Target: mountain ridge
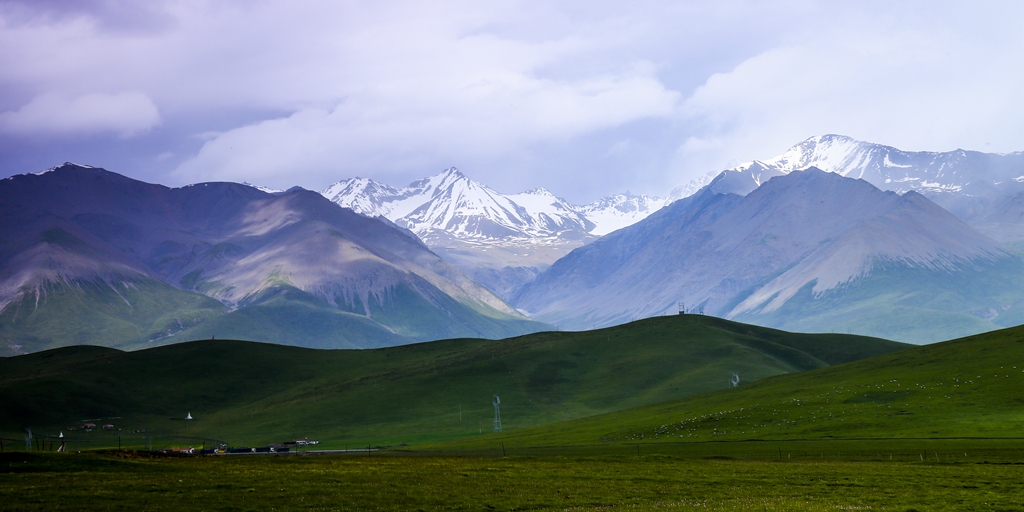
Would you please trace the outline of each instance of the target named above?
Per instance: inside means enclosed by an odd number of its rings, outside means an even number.
[[[987,297],[983,291],[959,299],[945,311],[967,315],[986,300],[993,307],[1016,307],[1024,298],[1010,289],[1024,274],[1024,262],[1013,251],[981,234],[919,194],[881,191],[867,182],[813,169],[772,178],[745,196],[716,190],[730,176],[722,174],[697,194],[681,200],[638,223],[574,251],[522,288],[512,303],[542,320],[567,328],[606,325],[634,318],[675,312],[680,302],[708,313],[778,328],[786,328],[827,291],[830,300],[842,303],[840,289],[863,281],[865,276],[883,268],[920,269],[939,274],[946,272],[969,272],[976,262],[1002,261],[1023,271],[1004,276],[1007,282]],[[796,298],[800,296],[802,307],[785,309],[791,317],[769,319],[765,316]],[[825,322],[803,322],[801,330],[829,329]],[[944,288],[937,276],[926,281],[949,294],[958,291]],[[857,325],[844,324],[858,333],[883,336],[889,331],[856,331]],[[914,311],[941,316],[944,310],[931,307]],[[900,340],[935,341],[933,333]],[[976,329],[979,325],[963,319],[963,330]],[[915,290],[901,287],[898,297],[908,297]],[[871,315],[879,316],[881,306],[873,306]],[[895,292],[889,289],[877,291],[880,297]],[[809,284],[813,291],[802,292]]]
[[[340,181],[321,191],[323,197],[366,216],[385,218],[417,235],[433,250],[503,298],[569,251],[607,233],[628,225],[663,207],[664,199],[628,194],[617,194],[584,206],[572,205],[542,187],[514,194],[502,194],[469,178],[453,166],[436,175],[418,180],[401,189],[359,177]]]
[[[0,222],[3,250],[0,260],[0,334],[9,347],[29,338],[42,348],[61,341],[7,306],[17,301],[22,314],[31,301],[33,314],[46,316],[46,311],[80,312],[68,318],[49,318],[61,326],[103,302],[86,299],[99,290],[74,283],[105,283],[115,295],[137,287],[132,296],[157,308],[185,304],[203,304],[201,313],[190,312],[183,317],[135,311],[132,304],[109,320],[123,327],[114,339],[103,341],[101,325],[94,342],[109,344],[143,344],[198,328],[200,322],[236,330],[242,324],[224,319],[240,316],[237,310],[251,309],[247,316],[260,311],[279,320],[267,326],[268,341],[289,342],[280,311],[288,310],[324,329],[320,334],[350,347],[338,326],[351,323],[353,336],[370,328],[388,344],[463,335],[505,336],[541,328],[431,251],[417,238],[391,223],[362,216],[334,204],[315,192],[299,189],[273,194],[234,183],[206,183],[174,188],[140,182],[105,170],[66,164],[43,174],[21,175],[0,181],[0,204],[7,214]],[[164,297],[156,302],[138,293],[144,289]],[[300,343],[316,341],[314,327]],[[106,313],[96,310],[88,314],[99,317]],[[217,300],[205,303],[199,296]],[[199,318],[191,324],[183,318]]]

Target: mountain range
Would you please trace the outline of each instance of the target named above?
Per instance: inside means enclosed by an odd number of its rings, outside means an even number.
[[[643,195],[617,194],[583,206],[572,205],[542,188],[515,194],[502,194],[468,178],[456,168],[449,168],[439,174],[419,180],[399,189],[364,178],[351,178],[336,183],[321,192],[328,199],[355,212],[372,217],[383,217],[414,233],[435,252],[462,269],[479,282],[503,297],[571,250],[608,233],[634,223],[662,207],[666,200]]]
[[[985,234],[999,241],[1024,249],[1024,153],[993,154],[959,149],[946,152],[911,152],[884,145],[861,141],[845,136],[831,134],[811,137],[795,145],[779,156],[768,160],[749,162],[725,171],[714,187],[716,191],[745,195],[773,177],[813,167],[848,177],[862,179],[882,190],[890,190],[901,194],[911,191],[920,193]],[[709,183],[716,173],[712,173],[672,192],[677,195],[694,192]]]
[[[666,199],[621,193],[584,206],[572,205],[543,189],[503,195],[452,168],[399,189],[359,177],[342,181],[317,194],[298,188],[282,191],[229,183],[205,183],[175,189],[143,183],[104,170],[71,164],[0,181],[0,340],[11,354],[65,344],[92,343],[133,348],[197,337],[224,336],[315,346],[382,346],[455,336],[501,337],[546,328],[523,315],[568,328],[589,328],[687,309],[790,330],[841,330],[923,343],[1013,324],[1020,320],[1021,249],[1024,245],[1024,154],[907,152],[838,135],[821,135],[805,140],[774,159],[750,162],[674,189]]]
[[[219,336],[316,347],[373,347],[460,336],[505,337],[546,328],[533,322],[431,251],[414,235],[384,220],[369,218],[333,204],[317,193],[299,189],[273,194],[235,183],[208,183],[172,188],[144,183],[98,168],[66,164],[42,173],[14,176],[0,181],[0,340],[6,353],[30,352],[63,345],[84,344],[137,348],[181,340]]]
[[[736,192],[737,178],[750,178],[751,165],[743,171],[726,171],[696,194],[676,202],[641,221],[571,252],[512,296],[512,303],[537,319],[573,329],[615,324],[641,317],[677,313],[681,302],[694,310],[756,324],[806,332],[840,330],[915,342],[930,342],[1020,323],[1024,318],[1024,261],[1015,250],[981,233],[915,191],[882,191],[866,181],[812,169],[773,176],[745,195]]]
[[[430,248],[506,300],[511,300],[517,289],[573,249],[638,222],[672,202],[691,196],[715,181],[714,191],[744,196],[771,178],[811,167],[864,180],[882,190],[920,193],[988,236],[1015,247],[1024,249],[1024,153],[996,154],[959,150],[944,152],[908,152],[889,146],[861,141],[846,136],[832,134],[809,137],[775,158],[749,162],[721,172],[712,172],[673,189],[664,197],[619,193],[585,205],[571,205],[542,188],[516,194],[501,194],[465,176],[454,167],[399,189],[364,178],[345,179],[320,192],[326,197],[363,215],[384,217],[418,235]]]

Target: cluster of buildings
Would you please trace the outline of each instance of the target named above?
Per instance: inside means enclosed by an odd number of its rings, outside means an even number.
[[[90,432],[96,429],[97,425],[91,422],[85,422],[79,425],[68,426],[67,429],[71,431],[82,430],[86,432]],[[115,430],[115,425],[111,424],[103,424],[100,428],[104,430]]]

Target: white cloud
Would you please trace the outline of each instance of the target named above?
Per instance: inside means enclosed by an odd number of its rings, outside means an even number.
[[[284,189],[295,184],[315,188],[357,174],[401,185],[452,164],[500,190],[512,191],[543,186],[580,203],[624,189],[657,194],[731,162],[770,157],[808,136],[832,131],[912,150],[974,149],[1001,152],[1024,149],[1021,116],[1024,4],[1012,2],[958,3],[918,0],[849,2],[722,0],[718,2],[467,0],[373,2],[156,0],[134,9],[132,2],[0,1],[0,132],[37,133],[40,143],[17,146],[0,137],[0,173],[26,172],[25,161],[44,169],[65,160],[90,161],[149,180],[171,184],[242,177]],[[149,130],[146,144],[50,144],[52,134],[107,132],[127,136]],[[126,98],[111,91],[136,91],[139,109],[95,108],[98,99]],[[168,150],[176,155],[136,170],[136,164]],[[54,162],[54,146],[68,153]]]
[[[727,161],[769,158],[809,136],[833,132],[909,150],[945,151],[960,148],[1004,153],[1023,149],[1024,128],[1012,120],[1024,117],[1024,104],[1018,97],[1024,85],[1024,70],[1010,63],[1024,61],[1024,37],[1007,30],[1000,41],[957,34],[957,30],[972,32],[968,19],[962,25],[944,30],[912,28],[832,31],[785,46],[773,48],[749,58],[728,72],[714,74],[686,100],[681,110],[683,122],[693,126],[693,134],[677,149],[678,165],[693,174],[724,168]]]
[[[649,66],[635,65],[621,73],[576,80],[538,78],[528,71],[453,67],[440,74],[425,74],[410,86],[354,91],[333,108],[305,108],[285,117],[263,121],[227,131],[206,142],[196,157],[183,163],[176,173],[187,182],[199,179],[255,179],[277,186],[287,186],[298,168],[307,178],[316,177],[321,181],[340,179],[348,169],[431,172],[433,160],[442,159],[454,163],[467,160],[497,161],[533,145],[565,142],[584,134],[646,118],[668,118],[674,114],[682,94],[669,89],[650,73]],[[481,41],[465,41],[466,45],[478,47]]]
[[[114,133],[127,138],[148,130],[160,124],[160,115],[155,105],[146,95],[139,92],[124,92],[116,94],[86,94],[74,97],[59,93],[48,93],[37,96],[31,101],[17,110],[0,113],[0,130],[9,133],[23,134],[44,133],[69,134]]]

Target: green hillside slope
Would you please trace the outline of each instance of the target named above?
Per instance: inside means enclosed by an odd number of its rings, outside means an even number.
[[[1024,421],[1024,326],[910,349],[809,372],[774,377],[732,389],[560,424],[491,436],[485,442],[492,446],[499,441],[518,446],[543,446],[615,443],[690,442],[759,440],[891,438],[1020,438]],[[474,441],[454,441],[446,449],[471,448]]]
[[[1024,287],[1024,261],[1013,258],[995,262],[975,262],[970,265],[958,265],[955,270],[908,267],[877,261],[870,275],[822,293],[813,293],[813,283],[805,286],[780,308],[769,313],[755,311],[737,316],[734,320],[798,331],[831,330],[877,336],[918,344],[931,343],[1017,325],[1024,321],[1024,309],[1016,297]]]
[[[6,356],[72,345],[89,344],[119,347],[145,346],[152,343],[163,343],[181,340],[174,336],[185,330],[224,315],[228,309],[218,301],[196,293],[180,290],[155,279],[141,277],[136,279],[110,283],[100,280],[75,282],[70,285],[52,285],[24,297],[0,310],[0,355]]]
[[[745,382],[796,371],[814,369],[905,348],[901,344],[873,338],[833,334],[794,334],[700,316],[676,316],[653,318],[596,331],[539,333],[505,340],[456,339],[373,350],[322,350],[232,341],[198,341],[133,352],[87,347],[72,347],[0,360],[0,429],[13,433],[30,426],[41,433],[68,427],[83,419],[110,418],[128,442],[128,433],[140,428],[164,435],[210,437],[237,444],[253,444],[305,436],[316,437],[336,446],[357,440],[393,444],[469,436],[491,430],[493,394],[500,394],[504,428],[509,430],[593,415],[728,388],[734,372]],[[86,442],[108,433],[76,433],[76,442]],[[196,420],[180,421],[189,412]]]

